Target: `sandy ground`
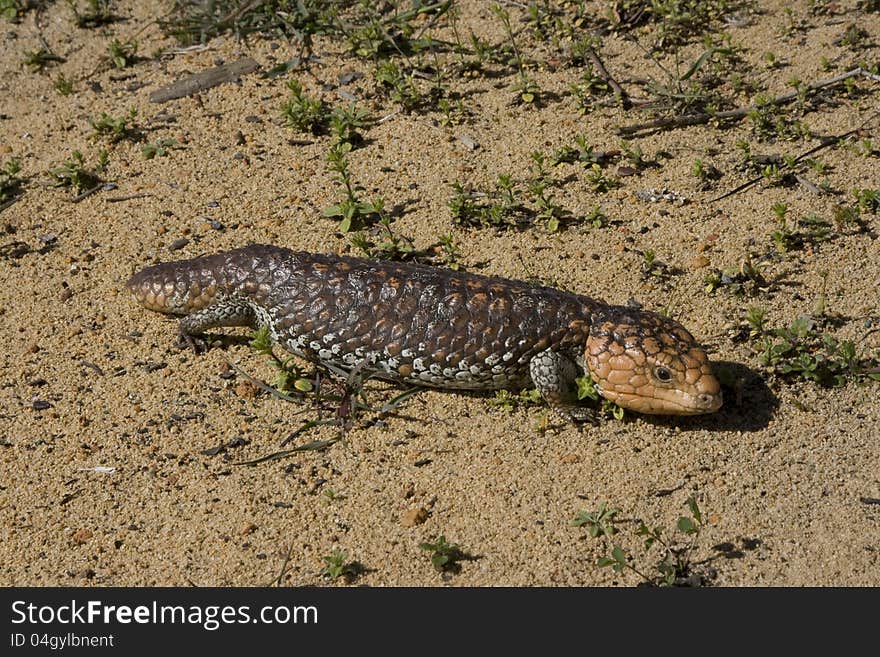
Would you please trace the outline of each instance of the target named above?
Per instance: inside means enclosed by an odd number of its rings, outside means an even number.
[[[605,193],[592,190],[582,164],[553,167],[555,201],[580,218],[599,205],[609,220],[599,229],[576,223],[554,234],[537,225],[525,231],[454,227],[448,206],[455,181],[488,187],[505,171],[524,188],[534,150],[550,154],[583,133],[596,151],[620,148],[614,127],[650,119],[649,112],[601,105],[584,115],[570,89],[583,73],[521,32],[522,49],[546,64],[531,73],[547,96],[543,107],[511,104],[516,74],[493,63],[494,76],[453,77],[446,83],[461,94],[470,118],[445,126],[440,111],[408,112],[376,92],[371,62],[351,56],[341,41],[317,38],[310,70],[265,80],[258,73],[164,105],[149,103],[149,93],[189,73],[249,55],[267,69],[298,51],[282,39],[217,37],[203,50],[153,56],[178,46],[149,22],[167,8],[160,3],[116,3],[123,21],[98,29],[76,29],[65,2],[16,23],[0,22],[0,161],[17,156],[27,181],[22,198],[1,212],[0,314],[0,585],[265,585],[324,585],[324,557],[340,549],[364,568],[354,585],[634,585],[640,578],[593,565],[610,550],[571,522],[577,513],[607,503],[620,510],[617,542],[632,552],[637,567],[652,573],[657,549],[645,556],[635,532],[638,520],[671,531],[694,495],[706,521],[692,556],[703,583],[719,585],[880,585],[880,409],[876,382],[829,389],[769,376],[740,329],[750,305],[766,307],[768,326],[781,326],[812,310],[824,290],[827,312],[842,319],[831,331],[872,354],[880,347],[878,215],[863,213],[864,230],[834,230],[834,239],[779,255],[770,237],[776,226],[771,206],[785,200],[792,222],[813,212],[826,219],[859,188],[880,188],[879,158],[858,156],[852,141],[816,153],[828,169],[803,174],[842,193],[817,195],[802,185],[772,186],[762,182],[716,203],[709,201],[753,176],[737,168],[739,139],[750,140],[754,152],[799,155],[820,141],[760,141],[744,121],[727,128],[696,126],[634,138],[652,165]],[[488,397],[423,391],[377,425],[359,427],[330,449],[244,467],[237,463],[272,453],[308,415],[229,376],[229,361],[256,377],[272,378],[270,362],[239,341],[197,356],[174,347],[175,323],[137,307],[121,287],[143,265],[259,242],[315,251],[350,253],[349,243],[320,212],[342,195],[325,161],[330,139],[288,129],[279,114],[291,76],[333,106],[355,97],[373,120],[350,159],[354,180],[398,210],[392,227],[424,250],[451,233],[467,270],[517,278],[534,277],[620,304],[633,297],[651,309],[668,309],[743,380],[717,415],[679,420],[634,416],[585,428],[559,424],[540,406],[497,409]],[[788,80],[817,81],[880,58],[880,17],[848,0],[817,14],[808,2],[764,2],[725,27],[750,78],[772,96],[789,91]],[[837,135],[858,128],[877,145],[879,83],[858,78],[854,94],[839,93],[801,117],[817,135]],[[638,42],[608,34],[599,52],[611,73],[640,97],[636,78],[665,79],[663,71],[644,54],[652,28],[640,28]],[[91,166],[102,147],[110,153],[103,179],[116,185],[74,203],[71,190],[47,186],[49,172],[78,148]],[[770,290],[745,300],[723,289],[707,294],[703,280],[710,269],[734,267],[750,252],[763,261]],[[120,117],[134,107],[143,138],[112,143],[93,138],[89,122],[104,112]],[[485,2],[462,2],[458,28],[497,43],[504,34]],[[419,544],[442,535],[471,554],[457,573],[437,573]],[[144,59],[122,71],[99,65],[111,40],[135,36]],[[65,61],[37,74],[20,64],[42,37]],[[645,249],[680,272],[666,279],[642,274]],[[688,203],[646,203],[636,191],[662,187],[687,197]],[[142,142],[173,137],[181,147],[148,161],[140,152]],[[704,188],[690,171],[698,157],[724,174]],[[838,41],[853,22],[868,32],[859,50]],[[62,96],[52,86],[59,73],[75,81],[73,94]],[[696,42],[680,50],[682,62],[693,62],[704,48]],[[336,430],[325,426],[302,439],[334,438]],[[392,394],[378,384],[369,388],[376,400]],[[515,28],[525,14],[509,2]]]

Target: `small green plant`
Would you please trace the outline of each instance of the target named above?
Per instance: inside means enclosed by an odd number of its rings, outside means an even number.
[[[562,147],[555,152],[552,159],[552,164],[567,163],[581,163],[585,165],[600,164],[606,159],[605,155],[596,150],[588,143],[586,135],[580,134],[575,136],[573,146],[569,145]]]
[[[89,121],[94,131],[93,137],[104,137],[111,143],[119,142],[123,139],[132,137],[137,134],[137,129],[133,124],[135,118],[137,114],[137,110],[133,107],[126,116],[114,117],[106,113],[102,113],[98,119]]]
[[[752,132],[761,139],[768,140],[780,139],[785,140],[791,140],[808,137],[811,133],[809,128],[803,121],[790,117],[794,113],[785,111],[779,105],[773,102],[772,98],[764,94],[756,94],[753,103],[755,107],[747,115]]]
[[[65,58],[58,55],[51,51],[48,46],[44,44],[41,48],[27,53],[23,62],[32,72],[42,72],[51,64],[66,62]]]
[[[535,388],[522,390],[518,393],[514,393],[506,389],[498,390],[493,397],[488,400],[490,406],[501,409],[507,412],[511,412],[520,407],[542,404],[542,400],[540,392]]]
[[[288,394],[293,393],[310,393],[314,388],[312,380],[304,376],[300,368],[296,365],[293,356],[288,357],[283,360],[279,359],[273,352],[269,327],[263,327],[254,333],[249,345],[259,353],[269,357],[276,372],[275,379],[269,384],[280,392]]]
[[[512,62],[515,66],[517,71],[517,81],[510,89],[516,93],[514,103],[535,106],[540,105],[542,97],[541,91],[534,79],[530,77],[526,71],[526,62],[516,42],[514,30],[512,26],[509,12],[499,4],[493,3],[490,7],[490,11],[501,21],[512,55]]]
[[[607,82],[595,73],[592,63],[587,62],[578,81],[569,87],[577,102],[577,106],[580,112],[585,114],[591,112],[594,108],[599,97],[609,94],[611,89]],[[576,49],[572,47],[572,53]]]
[[[360,231],[350,234],[349,239],[352,245],[369,258],[391,260],[402,260],[414,251],[412,240],[393,231],[391,227],[391,218],[387,215],[383,214],[378,222],[379,234],[384,237],[384,241],[376,243]]]
[[[311,132],[316,134],[326,128],[327,114],[323,102],[319,99],[312,98],[306,95],[300,82],[294,78],[288,81],[287,86],[291,93],[289,97],[282,106],[281,112],[282,116],[286,120],[289,127],[302,132]]]
[[[142,145],[141,152],[144,158],[148,160],[152,159],[158,156],[161,157],[165,156],[171,150],[177,146],[177,141],[172,138],[164,138],[158,140],[155,142]]]
[[[771,238],[776,245],[778,252],[784,253],[794,249],[799,249],[809,245],[814,246],[833,238],[831,223],[815,214],[811,213],[803,217],[796,222],[796,227],[792,227],[787,220],[788,205],[780,202],[771,207],[777,219],[777,229],[771,233]],[[835,219],[840,223],[841,215],[835,215]]]
[[[804,379],[826,387],[837,387],[845,385],[847,381],[864,376],[874,380],[880,380],[880,375],[877,371],[878,362],[876,358],[860,358],[852,341],[838,339],[820,331],[818,321],[809,315],[801,315],[786,327],[774,329],[768,332],[762,329],[759,334],[763,336],[762,362],[783,377]]]
[[[110,58],[116,69],[124,69],[130,67],[138,60],[136,55],[138,46],[136,41],[131,40],[123,42],[115,39],[108,45],[108,50]]]
[[[607,222],[608,218],[603,211],[600,206],[597,205],[585,216],[583,221],[587,226],[598,229],[604,226]]]
[[[642,252],[642,272],[644,277],[654,277],[661,280],[665,280],[677,274],[682,273],[678,269],[669,265],[664,262],[657,259],[656,254],[652,249],[647,249]]]
[[[771,233],[771,237],[776,246],[778,251],[783,253],[789,250],[793,245],[795,241],[795,233],[789,226],[786,219],[788,209],[788,205],[783,202],[779,202],[770,207],[777,219],[777,229]]]
[[[5,162],[0,170],[0,207],[3,207],[14,199],[20,194],[22,181],[17,175],[20,171],[20,165],[17,159],[11,158]]]
[[[85,10],[80,10],[79,3],[75,0],[67,0],[74,13],[74,22],[77,27],[82,28],[94,28],[109,24],[120,19],[113,13],[111,8],[112,0],[87,0]]]
[[[453,222],[459,225],[473,227],[498,227],[515,225],[518,219],[523,213],[524,207],[517,194],[512,178],[509,174],[500,174],[492,190],[484,191],[467,188],[458,182],[452,183],[453,196],[449,203]]]
[[[599,393],[594,382],[588,373],[583,376],[576,378],[575,382],[577,386],[577,400],[589,399],[595,402],[600,402],[600,412],[607,417],[612,417],[618,421],[623,420],[625,414],[624,409],[613,402],[602,397]]]
[[[59,95],[66,96],[70,95],[73,91],[73,81],[68,79],[62,74],[60,74],[53,83],[54,88]]]
[[[350,143],[354,148],[364,140],[359,131],[366,127],[369,114],[366,110],[359,108],[352,102],[347,106],[339,106],[334,108],[330,115],[329,121],[331,134],[333,138],[333,143]]]
[[[397,63],[390,60],[380,62],[375,74],[376,79],[392,101],[399,104],[409,112],[422,106],[426,101],[419,89],[414,73],[402,72]]]
[[[335,581],[341,577],[349,581],[360,575],[363,570],[361,566],[356,562],[350,562],[346,553],[340,550],[335,550],[330,555],[322,557],[326,565],[321,572],[322,577]]]
[[[853,193],[860,213],[866,213],[877,214],[880,209],[880,189],[854,189]]]
[[[716,290],[723,287],[738,297],[749,296],[754,296],[767,290],[767,282],[762,273],[765,263],[756,261],[749,255],[742,260],[739,267],[712,271],[704,277],[705,292],[711,294]]]
[[[84,155],[76,149],[72,154],[71,158],[58,167],[50,170],[49,174],[54,181],[56,186],[73,188],[74,193],[78,194],[84,190],[91,190],[102,182],[99,173],[105,169],[108,163],[107,152],[103,150],[99,152],[97,167],[90,170],[85,167]]]
[[[458,99],[453,101],[445,98],[440,98],[436,104],[441,113],[440,124],[446,126],[459,125],[465,123],[470,118],[472,114],[465,106],[462,100]]]
[[[453,234],[446,234],[438,236],[438,240],[442,253],[443,259],[442,264],[454,271],[458,271],[460,268],[459,260],[461,256],[460,250],[454,242]]]
[[[565,218],[567,214],[563,208],[554,202],[554,196],[548,192],[548,187],[553,183],[543,171],[543,157],[539,152],[532,155],[536,160],[535,170],[537,177],[529,183],[528,190],[531,195],[536,208],[535,218],[544,222],[548,232],[555,233],[560,229],[560,221]]]
[[[23,0],[0,0],[0,18],[1,18],[10,22],[19,22],[23,13],[28,9],[28,3]]]
[[[660,527],[649,528],[644,522],[640,522],[635,534],[643,539],[643,558],[647,558],[654,546],[660,546],[660,556],[654,560],[653,572],[637,563],[633,553],[615,542],[613,537],[619,533],[616,523],[619,510],[609,507],[604,503],[594,512],[585,511],[579,512],[572,523],[578,527],[585,527],[591,538],[603,540],[609,551],[608,555],[600,558],[595,565],[599,567],[610,567],[617,573],[628,571],[634,573],[646,584],[654,586],[669,586],[702,583],[702,578],[692,571],[691,556],[704,526],[702,513],[695,499],[692,495],[686,502],[690,513],[679,517],[676,527],[676,533],[691,539],[681,547],[675,537],[668,539],[664,537],[664,529]]]
[[[436,570],[442,572],[448,571],[455,572],[460,569],[459,561],[468,557],[458,544],[448,543],[444,535],[439,535],[434,542],[424,542],[419,545],[420,549],[424,550],[430,553],[431,563]]]
[[[360,230],[384,216],[384,200],[380,197],[368,202],[360,200],[358,193],[363,189],[354,184],[349,169],[349,165],[347,157],[352,148],[351,142],[338,142],[331,146],[327,159],[330,169],[338,175],[337,181],[344,187],[346,198],[339,203],[324,209],[323,213],[325,217],[340,217],[339,232],[346,233]]]
[[[747,310],[746,320],[750,327],[750,337],[762,336],[765,332],[766,309],[756,306],[752,306]]]
[[[620,186],[619,180],[606,175],[602,167],[597,163],[593,163],[587,171],[585,177],[585,181],[592,192],[597,193],[603,193],[609,190]]]

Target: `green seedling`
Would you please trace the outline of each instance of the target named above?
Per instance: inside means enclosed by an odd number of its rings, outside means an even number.
[[[321,572],[321,576],[330,580],[335,581],[340,578],[350,581],[359,576],[364,569],[356,562],[350,562],[346,553],[340,550],[335,550],[329,555],[322,558],[326,565]]]
[[[427,99],[420,92],[414,73],[403,73],[398,64],[390,60],[380,62],[375,74],[376,79],[392,101],[399,104],[408,111],[412,111],[423,106]]]
[[[511,412],[518,408],[533,405],[540,405],[542,402],[541,393],[536,389],[528,389],[515,393],[505,389],[495,391],[494,396],[488,400],[489,405],[507,412]]]
[[[171,150],[177,147],[177,140],[170,138],[164,138],[156,141],[156,142],[144,144],[141,148],[141,152],[144,158],[148,160],[152,159],[158,156],[161,157],[165,156]]]
[[[586,528],[591,538],[602,540],[610,552],[597,560],[596,567],[610,567],[616,572],[632,572],[648,585],[657,586],[687,585],[693,583],[692,555],[704,525],[702,513],[693,495],[686,502],[690,513],[679,517],[673,537],[666,539],[662,527],[649,528],[644,522],[640,522],[635,534],[643,540],[642,557],[638,562],[633,552],[615,542],[613,537],[619,533],[617,526],[619,511],[604,504],[595,512],[582,511],[574,518],[573,525]],[[655,546],[660,548],[659,557],[654,557],[653,572],[639,562],[648,558]],[[680,545],[676,535],[691,538],[684,546]]]
[[[597,163],[593,163],[586,172],[585,181],[590,190],[595,193],[603,193],[609,190],[620,186],[620,181],[614,178],[607,176],[601,166]]]
[[[439,535],[434,542],[424,542],[419,545],[420,549],[429,552],[432,565],[438,572],[455,572],[460,569],[459,561],[467,558],[467,554],[463,551],[459,545],[447,542],[445,536]]]
[[[349,237],[351,244],[369,258],[388,260],[402,260],[411,254],[414,249],[412,240],[393,231],[391,227],[391,218],[386,215],[382,215],[378,222],[379,233],[385,240],[377,244],[361,231],[352,233]]]
[[[589,399],[595,402],[600,402],[600,413],[606,417],[612,417],[618,421],[623,421],[625,414],[624,409],[613,402],[601,396],[592,379],[589,374],[576,378],[575,382],[577,386],[577,400]]]
[[[459,225],[473,227],[499,227],[516,225],[518,218],[522,215],[524,206],[519,199],[510,174],[501,174],[495,184],[494,189],[485,191],[466,188],[459,182],[453,183],[453,196],[449,203],[453,222]]]
[[[30,3],[25,0],[0,0],[0,18],[13,23],[16,23],[20,21],[23,15],[30,7]]]
[[[287,84],[291,94],[282,106],[281,113],[288,126],[299,131],[317,133],[325,129],[327,120],[327,112],[322,101],[306,95],[300,82],[295,79],[290,79]]]
[[[11,158],[5,162],[0,170],[0,208],[5,207],[14,199],[17,198],[21,191],[22,181],[17,175],[20,171],[20,165],[17,159]]]
[[[99,151],[97,166],[93,169],[86,169],[84,158],[80,151],[73,151],[71,158],[58,167],[50,170],[49,174],[55,182],[55,186],[72,188],[75,194],[95,188],[102,182],[99,173],[105,169],[108,163],[107,151]]]
[[[442,264],[454,271],[458,271],[461,267],[459,261],[461,254],[459,249],[455,243],[452,234],[446,234],[438,236],[438,240],[442,253],[443,259]]]
[[[259,353],[268,356],[276,373],[274,380],[269,384],[280,392],[287,394],[303,394],[312,392],[314,388],[312,380],[304,376],[302,370],[296,365],[292,355],[282,360],[276,356],[273,350],[270,333],[268,327],[263,327],[254,333],[249,345]]]
[[[509,12],[498,3],[490,5],[490,11],[501,21],[512,55],[512,62],[515,66],[517,73],[517,82],[510,88],[515,94],[515,103],[536,106],[541,105],[542,93],[536,82],[526,71],[526,61],[517,45],[514,30],[512,26]]]
[[[133,65],[137,60],[137,42],[132,40],[122,42],[114,39],[108,46],[109,57],[115,68],[120,69],[124,69]]]
[[[366,127],[369,116],[367,111],[359,108],[353,103],[347,106],[339,106],[334,108],[330,115],[329,121],[331,134],[333,138],[333,143],[349,143],[354,147],[362,142],[363,138],[359,131]]]
[[[133,107],[126,116],[114,117],[106,113],[102,113],[98,119],[89,121],[94,131],[93,138],[101,137],[105,138],[111,143],[115,143],[121,141],[122,139],[134,137],[137,133],[137,128],[133,124],[135,118],[137,114],[137,110]]]
[[[768,290],[768,284],[762,273],[765,263],[754,261],[750,255],[742,260],[739,267],[713,271],[704,278],[705,292],[710,294],[723,287],[738,297],[753,296]]]
[[[762,361],[779,375],[785,378],[800,378],[827,387],[837,387],[845,385],[848,381],[864,377],[880,381],[877,358],[859,357],[854,342],[847,340],[840,340],[819,330],[819,322],[810,315],[801,315],[788,326],[767,331],[762,329],[760,333],[763,337]]]
[[[74,22],[77,28],[94,28],[109,24],[119,20],[119,16],[114,15],[111,8],[112,0],[87,0],[85,10],[79,9],[79,3],[74,0],[67,0],[74,13]]]
[[[53,86],[56,92],[63,96],[67,96],[71,94],[74,89],[72,81],[62,74],[60,74],[53,83]]]
[[[339,223],[338,230],[343,233],[347,233],[360,230],[384,216],[384,201],[380,196],[368,202],[360,200],[358,195],[362,188],[354,184],[350,171],[347,157],[352,148],[351,142],[338,142],[331,146],[327,159],[330,169],[338,175],[337,181],[342,185],[345,191],[346,198],[339,203],[324,209],[323,213],[324,217],[339,217]]]
[[[23,63],[26,66],[33,72],[42,72],[51,64],[66,62],[66,58],[57,55],[48,48],[49,47],[45,45],[34,51],[27,53]]]

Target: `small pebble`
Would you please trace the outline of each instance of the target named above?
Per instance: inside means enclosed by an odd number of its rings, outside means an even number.
[[[461,134],[457,136],[458,141],[466,148],[471,151],[476,150],[479,146],[475,139],[469,135],[465,134]]]
[[[413,527],[424,523],[428,519],[429,515],[428,511],[422,507],[416,507],[406,511],[401,518],[401,525],[404,527]]]
[[[71,537],[75,545],[80,545],[88,541],[94,534],[88,529],[82,528],[74,532]]]
[[[245,399],[252,399],[256,398],[257,388],[251,381],[244,380],[237,383],[235,387],[235,392],[238,397]]]

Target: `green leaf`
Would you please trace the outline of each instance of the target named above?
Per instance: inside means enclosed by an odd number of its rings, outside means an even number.
[[[597,567],[607,567],[613,565],[617,563],[613,558],[609,557],[603,557],[598,559],[596,563]]]
[[[678,519],[678,529],[686,534],[692,534],[696,532],[696,526],[693,521],[689,518],[683,516]]]
[[[690,496],[687,501],[688,506],[694,518],[698,523],[702,523],[702,515],[695,498],[696,497]]]
[[[618,564],[625,565],[627,564],[627,553],[622,548],[618,546],[614,546],[612,553],[612,557]]]
[[[302,378],[298,378],[293,384],[295,389],[304,392],[311,392],[314,386],[310,380]]]
[[[592,380],[589,375],[576,378],[578,400],[588,398],[594,401],[599,401],[599,395]]]
[[[706,62],[719,49],[713,47],[704,52],[684,75],[681,79],[683,81],[687,80],[703,67]]]

